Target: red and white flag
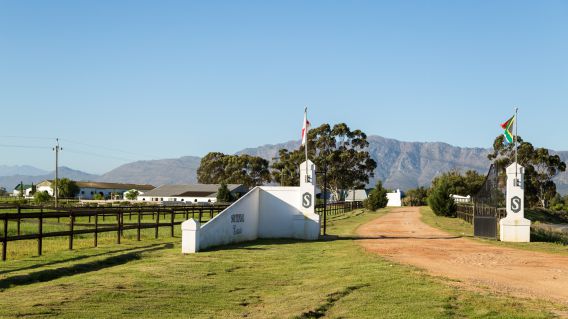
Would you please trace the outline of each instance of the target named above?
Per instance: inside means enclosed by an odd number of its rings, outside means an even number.
[[[307,107],[305,110],[303,126],[302,131],[302,141],[301,145],[304,146],[307,144],[307,134],[310,127],[310,123],[307,118]]]

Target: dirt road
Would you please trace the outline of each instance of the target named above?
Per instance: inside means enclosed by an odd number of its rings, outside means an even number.
[[[459,280],[462,285],[494,289],[498,292],[504,292],[515,295],[561,301],[568,305],[568,256],[550,254],[506,248],[482,243],[469,239],[455,237],[425,224],[420,219],[419,208],[401,208],[396,209],[384,216],[361,226],[357,231],[358,235],[371,238],[359,241],[365,248],[397,262],[413,265],[426,270],[431,274]]]

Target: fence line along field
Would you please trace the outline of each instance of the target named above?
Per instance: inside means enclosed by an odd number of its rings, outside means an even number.
[[[145,238],[158,238],[161,227],[169,227],[169,236],[175,236],[177,225],[191,217],[205,223],[227,207],[227,205],[192,205],[190,206],[159,206],[125,207],[69,208],[50,208],[27,206],[2,207],[0,215],[1,224],[2,260],[6,260],[9,254],[11,258],[34,254],[40,255],[45,251],[55,251],[67,248],[72,249],[79,247],[98,246],[99,243],[110,243],[115,242],[119,245],[123,239],[140,241]],[[34,252],[34,246],[38,249]]]
[[[0,207],[0,242],[2,242],[2,260],[34,255],[41,255],[45,252],[54,252],[59,250],[89,247],[96,247],[100,244],[121,244],[122,240],[131,241],[140,241],[144,239],[157,239],[160,235],[160,228],[168,228],[167,235],[172,237],[181,235],[178,225],[190,218],[196,219],[201,223],[205,223],[229,206],[226,204],[213,204],[211,205],[115,207],[90,207],[56,208],[33,206],[5,205]],[[343,214],[362,207],[362,202],[336,202],[325,205],[321,204],[316,207],[316,212],[321,215],[332,216]]]

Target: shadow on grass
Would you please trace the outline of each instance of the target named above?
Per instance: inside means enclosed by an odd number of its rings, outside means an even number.
[[[210,252],[230,250],[239,250],[262,251],[270,249],[269,246],[297,244],[317,242],[349,241],[366,240],[389,240],[406,239],[429,240],[449,240],[461,238],[465,236],[348,236],[326,235],[321,237],[316,241],[311,241],[296,239],[260,239],[232,244],[223,245],[221,246],[211,247],[201,251],[202,252]],[[268,246],[266,247],[257,247],[259,246]]]
[[[20,271],[35,269],[47,266],[55,265],[69,262],[78,261],[84,259],[96,257],[104,255],[119,253],[137,250],[142,249],[152,248],[164,245],[162,244],[153,244],[151,245],[121,249],[103,252],[98,254],[87,254],[65,259],[54,261],[44,263],[36,264],[30,266],[5,270],[0,270],[0,275]]]
[[[0,280],[0,291],[19,286],[27,285],[40,282],[45,282],[65,277],[73,276],[125,264],[132,261],[139,260],[142,254],[154,251],[173,248],[173,244],[162,244],[157,247],[142,249],[119,255],[110,257],[100,260],[64,267],[39,271],[24,275],[15,276]]]

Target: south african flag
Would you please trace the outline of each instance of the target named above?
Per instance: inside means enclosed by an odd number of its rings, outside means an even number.
[[[512,117],[504,123],[501,124],[501,127],[505,130],[504,133],[505,139],[505,143],[513,143],[514,139],[513,138],[513,127],[515,120],[515,116]]]

